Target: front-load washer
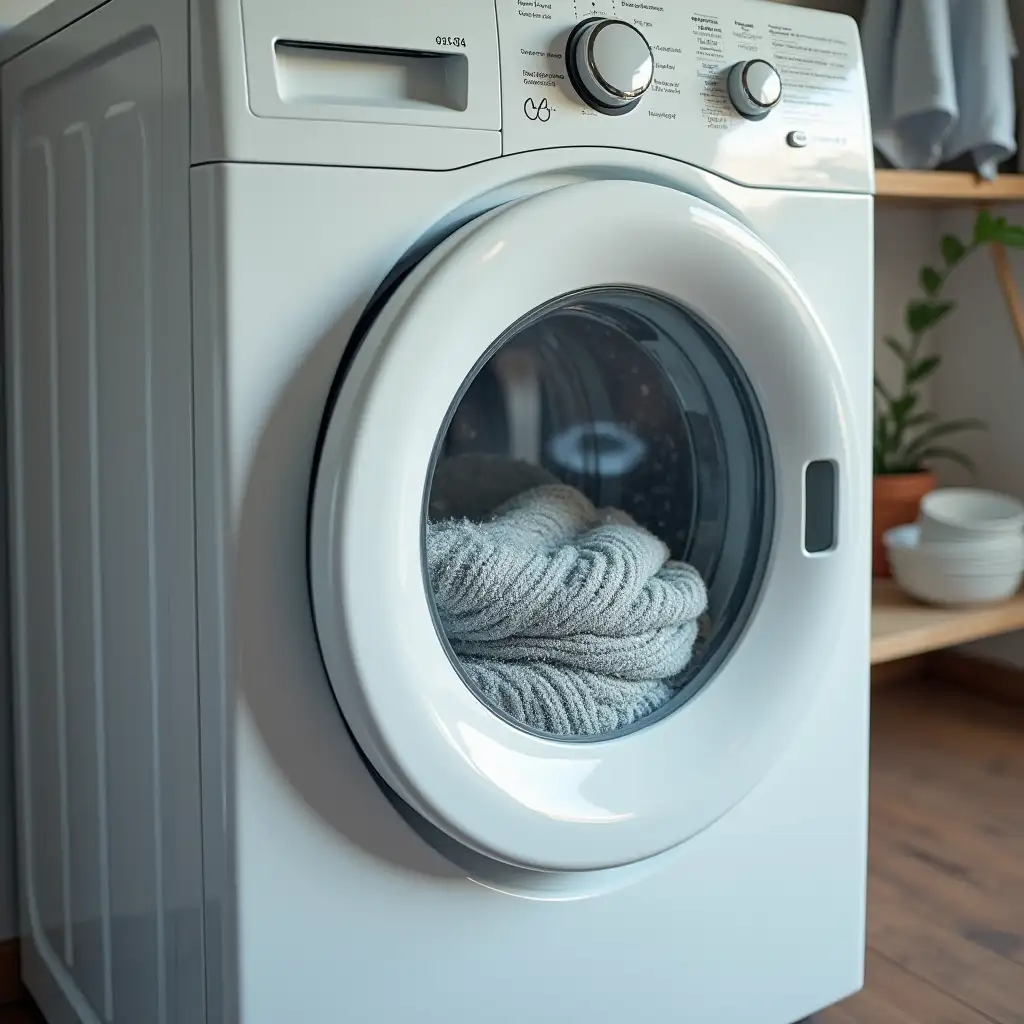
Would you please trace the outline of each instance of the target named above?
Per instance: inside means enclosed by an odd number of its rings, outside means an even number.
[[[869,610],[872,166],[861,59],[853,21],[820,12],[746,0],[668,5],[610,0],[379,0],[374,5],[320,0],[58,0],[2,46],[4,272],[23,977],[54,1024],[426,1022],[789,1024],[861,986],[864,936]],[[663,671],[636,668],[639,604],[617,605],[593,579],[644,580],[652,544],[696,592],[685,656]],[[576,559],[554,584],[462,549],[454,584],[488,596],[459,619],[438,581],[436,531],[504,528],[507,509],[527,509],[530,556]],[[555,543],[539,493],[590,511]],[[620,563],[593,536],[644,538],[643,557]]]

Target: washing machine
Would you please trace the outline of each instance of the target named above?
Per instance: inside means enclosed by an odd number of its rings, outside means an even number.
[[[789,1024],[859,989],[863,971],[868,735],[873,168],[857,27],[841,16],[754,0],[449,0],[425,5],[408,0],[58,0],[2,41],[4,314],[23,976],[52,1024],[332,1024],[336,1022]],[[609,511],[697,573],[704,589],[686,662],[659,680],[640,709],[594,700],[570,715],[547,690],[515,703],[453,635],[427,547],[439,522],[474,530],[523,497],[517,471]],[[579,627],[572,641],[609,688],[625,683],[599,638]],[[537,594],[512,575],[487,600],[527,606]],[[543,674],[550,662],[518,651],[528,670]]]

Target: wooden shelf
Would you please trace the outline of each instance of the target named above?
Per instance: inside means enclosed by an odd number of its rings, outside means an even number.
[[[969,172],[933,171],[907,171],[880,169],[876,171],[876,199],[879,204],[948,206],[1006,202],[1024,202],[1024,174],[1002,174],[994,181],[986,181]]]
[[[1000,604],[967,608],[941,608],[922,605],[902,593],[893,582],[878,580],[873,585],[871,663],[877,664],[952,646],[969,641],[1024,628],[1024,591],[1009,600]]]

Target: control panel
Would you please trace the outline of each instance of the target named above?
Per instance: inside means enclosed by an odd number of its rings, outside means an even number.
[[[552,147],[603,146],[634,148],[674,157],[748,184],[870,191],[873,165],[866,92],[858,34],[854,21],[843,16],[759,0],[661,0],[497,0],[501,79],[503,153]]]
[[[222,119],[228,132],[220,142],[213,122],[196,117],[196,152],[205,159],[288,160],[292,162],[446,169],[539,149],[610,147],[659,155],[694,165],[746,185],[870,193],[873,186],[872,147],[860,41],[855,22],[845,16],[766,0],[474,0],[346,2],[342,0],[237,0],[241,7],[241,35],[245,64],[203,85],[232,91],[222,102],[236,114]]]

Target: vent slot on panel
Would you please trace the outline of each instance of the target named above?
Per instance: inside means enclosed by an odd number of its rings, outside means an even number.
[[[466,111],[468,104],[468,57],[464,54],[360,47],[279,41],[275,45],[275,73],[279,97],[285,103],[299,105],[327,105],[373,107],[397,109]]]

